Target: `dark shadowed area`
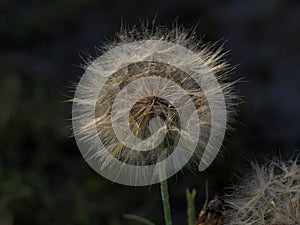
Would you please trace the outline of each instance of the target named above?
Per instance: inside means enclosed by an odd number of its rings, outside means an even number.
[[[224,49],[232,51],[225,57],[234,65],[239,65],[232,76],[236,78],[243,77],[243,81],[237,87],[243,98],[244,103],[238,107],[239,112],[234,132],[228,134],[221,153],[205,173],[185,170],[169,181],[173,219],[175,225],[186,224],[186,212],[185,189],[189,187],[197,189],[196,208],[200,210],[205,197],[205,179],[209,181],[209,193],[211,198],[216,194],[222,195],[231,184],[235,182],[240,169],[247,167],[247,160],[254,157],[261,161],[264,157],[270,158],[280,151],[284,158],[290,157],[300,146],[300,52],[300,1],[268,0],[252,1],[228,0],[224,1],[196,0],[191,1],[167,0],[162,1],[118,0],[73,0],[33,1],[1,0],[0,5],[0,193],[0,225],[113,225],[134,224],[123,219],[123,213],[131,213],[149,218],[158,224],[163,224],[162,208],[158,184],[147,187],[130,187],[114,184],[100,176],[90,168],[81,156],[71,132],[71,103],[64,102],[72,96],[71,87],[84,72],[79,66],[85,56],[82,51],[96,57],[95,46],[101,46],[101,41],[112,38],[119,29],[121,18],[130,25],[140,24],[140,20],[151,20],[156,16],[156,23],[170,28],[176,18],[188,29],[200,22],[196,29],[205,42],[225,41]]]

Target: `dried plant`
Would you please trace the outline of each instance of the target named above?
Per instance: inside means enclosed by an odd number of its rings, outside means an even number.
[[[296,159],[285,162],[275,159],[265,165],[261,166],[256,163],[252,163],[252,172],[243,177],[240,185],[234,188],[234,192],[225,199],[227,205],[233,210],[232,214],[229,218],[228,224],[239,225],[296,225],[300,224],[300,168],[299,161]]]

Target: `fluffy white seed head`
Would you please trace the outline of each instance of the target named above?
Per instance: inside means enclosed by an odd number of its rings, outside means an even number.
[[[186,157],[192,157],[192,161],[198,164],[202,156],[210,135],[212,124],[212,112],[207,97],[195,79],[179,68],[188,68],[194,62],[189,58],[181,58],[178,67],[165,63],[154,61],[144,61],[143,59],[153,55],[161,54],[162,49],[157,48],[157,46],[149,44],[149,48],[142,48],[136,56],[136,62],[125,66],[126,57],[116,51],[110,57],[114,61],[101,62],[101,69],[97,68],[100,63],[96,60],[90,60],[85,67],[86,72],[90,75],[84,84],[80,84],[79,93],[73,98],[73,104],[83,105],[83,109],[79,112],[73,112],[73,131],[76,136],[80,136],[79,142],[89,143],[92,154],[87,154],[89,158],[97,158],[101,170],[113,166],[112,158],[133,166],[146,166],[153,165],[169,156],[180,141],[186,152]],[[115,40],[104,45],[101,50],[104,54],[122,45],[141,41],[154,40],[160,43],[170,43],[178,45],[190,50],[203,60],[204,65],[199,65],[197,71],[197,79],[205,81],[210,79],[208,74],[214,74],[220,86],[219,90],[212,86],[207,85],[206,92],[212,96],[221,90],[222,97],[226,104],[226,120],[230,123],[234,113],[233,109],[237,99],[232,87],[235,82],[229,82],[229,75],[232,68],[223,59],[222,47],[217,48],[214,44],[204,44],[196,38],[196,32],[188,32],[178,27],[168,30],[163,28],[142,26],[142,28],[127,29],[123,27]],[[157,78],[151,83],[145,82],[134,88],[134,94],[140,99],[132,105],[129,114],[128,121],[131,133],[115,134],[122,126],[115,128],[111,122],[119,120],[118,114],[126,113],[126,106],[131,96],[127,95],[118,96],[122,89],[137,80],[144,78]],[[133,140],[148,140],[149,136],[154,136],[161,140],[158,145],[150,141],[143,143],[143,148],[154,147],[152,151],[138,151],[133,148],[138,146],[127,147],[124,142]],[[183,122],[192,124],[200,128],[200,136],[197,142],[196,150],[192,149],[193,141],[193,136],[181,129]],[[180,107],[176,107],[165,99],[174,98],[178,95],[177,86],[184,90],[190,101],[185,101]],[[195,107],[194,117],[189,116],[190,121],[182,121],[179,115],[181,109],[191,106]],[[214,121],[217,128],[223,126],[221,112],[216,111]],[[103,146],[95,149],[95,135],[100,139]],[[89,107],[95,105],[95,112],[85,111],[84,106]],[[90,98],[91,94],[99,91],[96,101]],[[98,131],[91,136],[89,131],[94,129]],[[222,99],[215,98],[214,101],[217,105]],[[215,152],[206,153],[208,159]],[[120,110],[114,114],[114,107]],[[205,165],[211,163],[203,159]],[[112,75],[106,80],[106,74]],[[177,160],[173,160],[174,168]],[[101,83],[101,89],[96,85]],[[87,123],[81,123],[86,119]],[[123,142],[119,140],[121,135]],[[102,71],[105,66],[105,73]],[[165,87],[161,85],[165,82]],[[107,150],[110,154],[108,158]],[[124,105],[124,113],[122,110]]]
[[[245,176],[240,184],[234,188],[236,190],[230,195],[226,197],[226,202],[233,212],[229,219],[228,224],[239,225],[286,225],[296,225],[300,224],[300,165],[297,157],[296,159],[285,162],[278,160],[274,160],[266,164],[261,166],[255,163],[252,164],[252,172]]]

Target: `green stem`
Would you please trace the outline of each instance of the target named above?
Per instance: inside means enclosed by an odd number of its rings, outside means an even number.
[[[188,225],[194,225],[196,220],[195,203],[196,190],[194,188],[191,192],[188,188],[186,191],[187,207],[187,219]]]
[[[165,222],[166,225],[172,225],[171,213],[169,199],[168,185],[167,180],[164,180],[160,182],[161,190],[161,194],[163,206]]]
[[[162,201],[164,214],[165,221],[165,225],[172,225],[171,213],[169,200],[169,196],[167,178],[166,164],[162,163],[159,167],[159,175],[162,181],[160,182],[161,192]],[[164,159],[164,155],[165,157],[166,155],[165,147],[163,143],[162,143],[157,147],[157,151],[160,153],[158,158],[160,159]],[[157,130],[160,128],[161,124],[159,124],[159,121],[155,121],[158,123],[152,123],[152,128],[153,130]]]

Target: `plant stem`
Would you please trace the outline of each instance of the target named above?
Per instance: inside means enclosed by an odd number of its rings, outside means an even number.
[[[160,182],[161,194],[162,201],[164,214],[165,221],[165,225],[172,225],[171,213],[169,199],[169,194],[168,189],[166,164],[164,163],[162,163],[159,167],[159,175],[162,181]],[[160,152],[159,159],[164,159],[164,155],[165,157],[167,154],[165,150],[165,147],[163,143],[162,143],[157,147],[157,151],[159,151]],[[156,119],[156,121],[152,123],[152,130],[158,130],[161,126],[160,121],[157,121]]]
[[[191,192],[188,188],[186,191],[187,207],[187,219],[188,225],[194,225],[196,220],[195,205],[195,201],[196,191],[194,188]]]
[[[166,225],[172,225],[171,213],[170,208],[169,198],[168,185],[167,180],[164,180],[160,182],[161,190],[161,194],[163,206],[165,222]]]

